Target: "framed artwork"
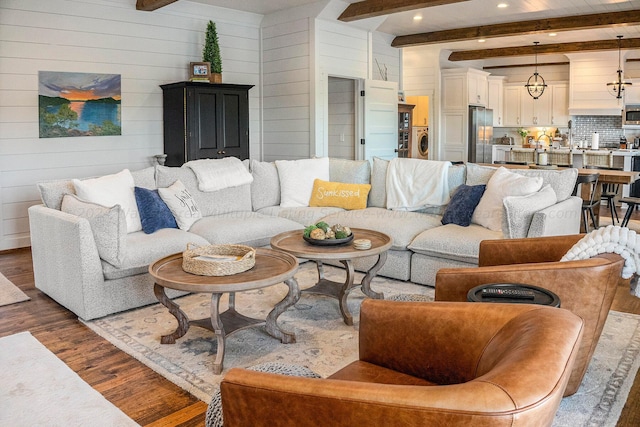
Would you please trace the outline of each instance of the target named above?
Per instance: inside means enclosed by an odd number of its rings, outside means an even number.
[[[209,62],[191,62],[189,69],[189,77],[191,81],[209,81],[211,74],[211,66]]]
[[[45,138],[91,136],[121,135],[121,74],[106,74],[39,71],[39,138]]]

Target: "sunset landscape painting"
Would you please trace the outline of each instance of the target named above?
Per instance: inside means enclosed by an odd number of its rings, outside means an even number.
[[[39,138],[121,135],[121,74],[105,74],[40,71],[39,76]]]

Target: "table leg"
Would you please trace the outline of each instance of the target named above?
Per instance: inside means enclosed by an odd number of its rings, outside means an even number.
[[[375,299],[384,299],[384,294],[380,292],[376,292],[371,289],[370,284],[372,280],[385,263],[387,258],[387,253],[386,251],[379,254],[379,258],[377,262],[366,274],[361,283],[361,288],[364,294],[369,297]]]
[[[172,334],[161,336],[161,344],[174,344],[178,338],[182,337],[189,330],[189,321],[186,315],[179,307],[179,305],[172,301],[165,293],[165,288],[156,283],[154,286],[154,293],[159,302],[166,307],[169,311],[176,319],[178,323],[178,327]]]
[[[219,311],[219,304],[222,293],[212,293],[210,306],[211,312],[211,325],[217,341],[216,357],[213,366],[213,372],[216,374],[221,374],[223,367],[223,363],[225,348],[225,332]],[[230,305],[231,303],[231,295],[236,296],[232,292],[230,295]]]
[[[283,331],[278,325],[277,322],[278,317],[297,302],[300,298],[300,290],[296,279],[292,277],[284,282],[288,286],[289,290],[286,296],[280,302],[275,305],[266,318],[265,327],[268,333],[275,338],[279,339],[283,343],[296,343],[295,334]]]
[[[339,260],[345,266],[346,274],[346,279],[344,285],[340,288],[338,296],[340,310],[342,314],[345,324],[349,325],[353,325],[353,318],[348,308],[347,302],[347,298],[349,293],[351,289],[354,285],[354,279],[355,273],[353,265],[351,260]]]

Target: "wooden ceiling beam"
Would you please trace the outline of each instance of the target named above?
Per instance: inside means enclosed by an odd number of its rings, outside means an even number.
[[[440,43],[501,37],[565,31],[580,30],[640,23],[640,10],[605,13],[577,16],[572,16],[488,25],[439,31],[395,37],[392,43],[392,47],[403,47],[434,44]]]
[[[178,0],[137,0],[136,6],[136,10],[145,11],[153,11],[177,1]]]
[[[595,40],[593,41],[577,42],[557,44],[549,44],[534,46],[524,46],[488,49],[473,50],[452,52],[448,59],[451,61],[458,61],[477,60],[489,58],[521,56],[533,55],[537,52],[539,54],[558,54],[576,52],[610,50],[618,50],[618,40]],[[640,48],[640,38],[633,38],[631,39],[622,39],[620,45],[622,49],[631,49]]]
[[[414,10],[424,8],[468,1],[470,0],[364,0],[349,5],[337,19],[344,22],[350,22],[363,19],[381,16],[389,14]]]

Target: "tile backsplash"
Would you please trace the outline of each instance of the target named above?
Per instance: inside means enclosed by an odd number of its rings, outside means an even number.
[[[572,116],[572,127],[571,131],[573,141],[591,141],[593,132],[599,132],[600,147],[613,147],[618,148],[620,137],[624,135],[622,128],[622,121],[621,116]]]

